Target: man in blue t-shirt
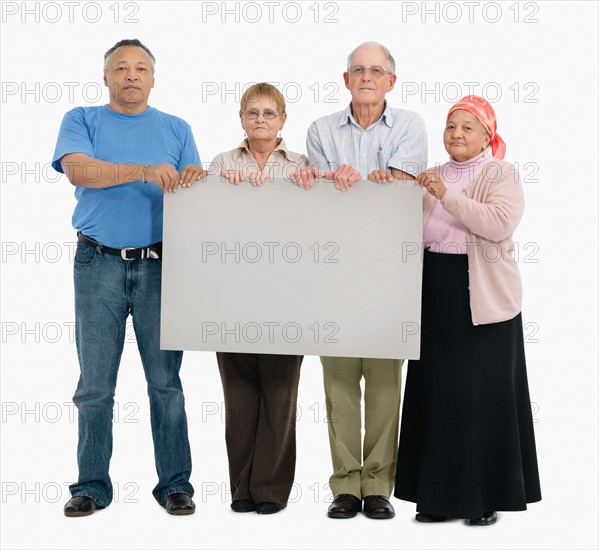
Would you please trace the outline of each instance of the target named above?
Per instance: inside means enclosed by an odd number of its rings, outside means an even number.
[[[79,437],[77,456],[79,471],[78,481],[70,486],[71,498],[64,508],[65,516],[85,516],[111,504],[113,494],[109,466],[112,450],[112,415],[117,374],[124,342],[126,319],[131,314],[148,387],[156,466],[159,480],[153,492],[155,498],[170,514],[182,515],[194,513],[193,488],[190,483],[191,459],[183,392],[179,375],[183,352],[159,350],[163,192],[176,192],[178,186],[187,187],[204,175],[190,126],[183,120],[148,106],[148,97],[154,85],[155,58],[147,47],[137,40],[122,40],[105,53],[104,82],[109,89],[109,105],[73,109],[65,115],[60,130],[52,165],[58,172],[64,172],[74,186],[77,202],[72,221],[79,234],[74,264],[76,341],[80,367],[80,378],[73,400],[78,409]]]

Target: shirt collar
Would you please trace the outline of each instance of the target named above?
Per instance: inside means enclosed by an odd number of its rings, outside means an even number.
[[[383,113],[381,117],[373,126],[380,123],[381,121],[386,124],[389,128],[393,128],[394,117],[388,102],[385,99],[385,105]],[[351,102],[342,113],[339,126],[352,125],[352,124],[358,127],[360,127],[355,120],[352,113],[351,108]]]
[[[282,153],[285,158],[289,160],[289,153],[285,141],[281,138],[277,138],[277,145],[273,151],[273,152],[278,151]],[[247,138],[245,138],[236,149],[242,150],[246,152],[251,155],[249,147],[249,143]]]

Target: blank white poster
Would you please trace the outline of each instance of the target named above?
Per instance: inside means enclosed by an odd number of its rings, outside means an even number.
[[[411,182],[396,181],[381,185],[364,180],[355,183],[347,192],[339,192],[330,181],[320,180],[308,191],[282,178],[275,178],[256,188],[246,182],[234,186],[219,176],[210,176],[188,188],[165,196],[164,220],[161,345],[162,349],[417,359],[420,345],[422,190]]]

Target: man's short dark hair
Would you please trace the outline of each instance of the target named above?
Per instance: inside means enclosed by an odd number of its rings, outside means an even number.
[[[118,42],[112,47],[104,54],[104,66],[106,70],[107,58],[117,49],[123,46],[134,46],[142,48],[150,57],[152,61],[152,70],[154,70],[155,58],[147,46],[146,46],[137,39],[123,39]]]

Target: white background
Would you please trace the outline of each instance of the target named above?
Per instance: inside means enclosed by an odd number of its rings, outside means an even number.
[[[272,23],[266,4],[226,3],[233,12],[223,16],[221,3],[192,2],[74,3],[71,9],[60,3],[2,2],[2,412],[2,548],[365,548],[597,548],[597,4],[593,2],[500,2],[450,3],[428,2],[309,2],[272,4]],[[247,82],[277,81],[288,97],[288,122],[283,134],[291,150],[303,152],[306,129],[313,119],[344,108],[349,98],[341,80],[348,52],[364,40],[379,40],[388,46],[398,61],[398,84],[388,98],[392,106],[415,110],[424,117],[429,135],[429,164],[447,159],[440,138],[448,106],[471,91],[495,101],[500,133],[507,144],[507,159],[520,165],[528,205],[515,237],[520,246],[530,390],[535,422],[543,499],[524,513],[503,513],[497,526],[486,529],[468,528],[458,521],[432,526],[414,523],[415,505],[394,500],[397,513],[393,521],[375,522],[363,517],[340,522],[326,518],[330,466],[320,365],[316,357],[307,357],[302,367],[296,484],[288,509],[274,516],[241,515],[230,512],[221,387],[213,353],[185,353],[182,373],[190,427],[197,513],[184,519],[168,516],[150,496],[155,479],[145,384],[133,334],[129,329],[118,384],[112,475],[118,502],[86,519],[63,518],[68,483],[76,479],[76,423],[71,401],[79,371],[72,334],[73,304],[71,245],[75,236],[69,222],[75,202],[71,185],[48,169],[63,112],[79,105],[102,105],[108,96],[95,99],[101,82],[103,53],[121,38],[137,37],[149,46],[157,58],[156,83],[150,103],[191,123],[203,161],[235,146],[243,138],[237,115],[240,91]]]

